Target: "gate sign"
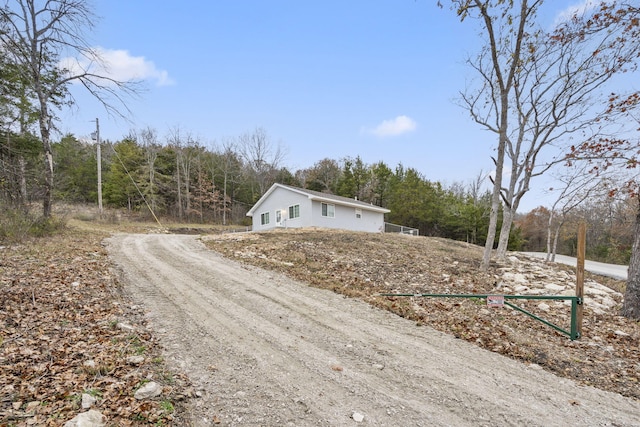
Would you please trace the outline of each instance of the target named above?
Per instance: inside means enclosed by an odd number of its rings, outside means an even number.
[[[505,301],[504,295],[488,295],[487,298],[487,306],[490,307],[504,307],[504,299]]]

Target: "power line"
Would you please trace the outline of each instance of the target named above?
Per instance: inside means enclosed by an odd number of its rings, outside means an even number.
[[[161,228],[162,225],[151,207],[147,201],[144,195],[141,191],[139,187],[132,176],[129,172],[128,169],[124,163],[113,145],[114,144],[109,143],[112,150],[115,154],[123,168],[133,184],[139,194],[147,207],[156,221]]]

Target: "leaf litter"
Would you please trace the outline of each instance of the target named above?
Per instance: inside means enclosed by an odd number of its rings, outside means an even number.
[[[101,242],[105,235],[68,230],[52,239],[38,239],[0,248],[0,410],[0,426],[61,425],[86,409],[82,407],[83,393],[96,399],[92,408],[101,412],[111,425],[132,426],[153,424],[166,425],[179,419],[175,409],[191,392],[188,379],[184,375],[168,371],[160,355],[159,344],[145,325],[144,314],[140,307],[133,306],[122,293]],[[138,401],[134,397],[135,389],[152,380],[163,386],[162,396],[155,400]]]

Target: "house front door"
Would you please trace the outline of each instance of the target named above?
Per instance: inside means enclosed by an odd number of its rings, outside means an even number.
[[[282,227],[282,211],[278,210],[276,210],[276,226],[280,227],[281,225]]]

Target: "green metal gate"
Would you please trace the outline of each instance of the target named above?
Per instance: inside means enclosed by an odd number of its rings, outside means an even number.
[[[572,341],[580,338],[577,311],[578,313],[578,306],[582,306],[584,298],[576,296],[543,296],[521,295],[476,294],[404,294],[380,293],[379,296],[400,297],[423,297],[446,298],[468,298],[485,299],[489,302],[493,300],[502,300],[504,304],[539,321],[561,333],[569,336]],[[568,331],[518,306],[505,300],[571,300],[571,321],[570,330]]]

